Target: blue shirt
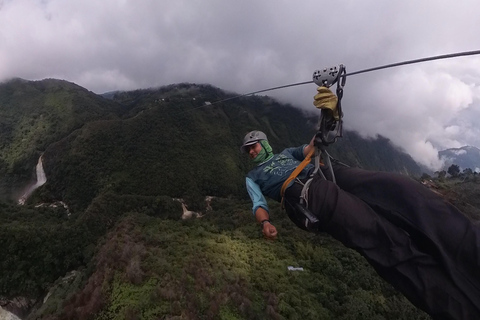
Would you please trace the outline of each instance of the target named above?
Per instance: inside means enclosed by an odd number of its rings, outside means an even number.
[[[253,215],[256,211],[260,206],[268,211],[268,206],[264,196],[268,197],[279,202],[281,201],[281,188],[284,182],[301,162],[305,157],[303,152],[306,145],[285,149],[280,153],[275,155],[270,159],[258,165],[247,174],[246,181],[247,190],[253,203]],[[297,177],[301,179],[305,178],[314,167],[312,164],[308,164]]]

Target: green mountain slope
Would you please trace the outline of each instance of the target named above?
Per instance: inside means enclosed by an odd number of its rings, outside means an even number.
[[[366,139],[354,132],[344,132],[343,138],[339,139],[337,143],[331,146],[331,154],[351,166],[355,166],[367,169],[401,173],[412,176],[420,176],[422,172],[421,167],[406,153],[402,152],[400,148],[392,144],[389,139],[378,135],[375,139]]]
[[[315,131],[317,115],[305,113],[288,105],[283,105],[267,97],[246,97],[217,105],[205,106],[204,101],[214,101],[230,96],[225,92],[207,85],[180,84],[154,89],[116,93],[111,100],[96,95],[74,84],[54,79],[33,82],[17,79],[0,85],[0,171],[3,177],[0,183],[0,194],[3,198],[14,195],[14,191],[32,179],[34,168],[40,154],[49,148],[44,160],[53,196],[80,203],[84,209],[89,201],[103,189],[129,193],[164,194],[181,195],[190,191],[205,194],[237,194],[246,169],[250,164],[236,151],[245,132],[260,128],[266,132],[276,150],[308,142]],[[413,160],[397,150],[386,139],[366,140],[353,133],[348,134],[330,149],[333,155],[352,165],[420,175],[420,170]],[[185,181],[189,181],[189,191],[185,187]],[[77,200],[73,197],[85,198]]]
[[[68,82],[53,80],[30,82],[17,80],[0,85],[0,109],[5,118],[2,122],[2,169],[8,179],[3,180],[5,190],[12,190],[12,183],[30,179],[39,154],[43,153],[47,182],[32,195],[25,207],[0,202],[0,235],[4,250],[0,251],[0,298],[28,297],[32,303],[24,311],[28,319],[149,319],[178,317],[185,319],[311,319],[324,318],[347,319],[426,319],[425,315],[378,277],[362,257],[327,236],[313,236],[294,227],[277,204],[271,202],[272,214],[281,235],[276,242],[265,241],[251,215],[251,205],[244,186],[244,175],[253,164],[238,151],[244,133],[254,129],[263,129],[275,150],[309,142],[316,129],[317,116],[277,102],[267,97],[247,97],[209,106],[204,105],[205,101],[215,101],[232,95],[207,85],[180,84],[154,89],[118,93],[106,99]],[[332,155],[352,165],[420,175],[418,167],[410,157],[400,152],[385,139],[365,140],[353,132],[346,132],[344,138],[330,148]],[[183,197],[191,209],[204,213],[201,219],[182,220],[182,207],[173,197]],[[60,199],[69,206],[70,215],[61,207],[34,207],[43,201],[49,204]],[[206,210],[203,200],[206,195],[215,195],[210,212]],[[287,266],[303,267],[305,271],[289,272]]]
[[[98,119],[106,119],[115,118],[117,113],[121,111],[120,105],[105,99],[77,85],[64,81],[52,79],[40,81],[26,81],[19,78],[0,84],[0,173],[2,177],[0,181],[0,197],[10,196],[20,185],[27,183],[32,177],[33,170],[41,153],[52,143],[61,139],[87,122]]]
[[[110,196],[96,199],[93,207],[89,208],[91,218],[97,219],[93,224],[101,225],[98,216],[120,216],[118,221],[98,244],[95,256],[89,268],[77,271],[73,279],[57,281],[57,285],[49,290],[50,294],[46,302],[31,314],[29,318],[70,319],[153,319],[175,317],[188,319],[427,319],[424,313],[419,311],[379,277],[360,255],[324,235],[315,236],[297,229],[282,212],[278,204],[272,203],[272,216],[281,232],[277,241],[264,241],[257,225],[252,222],[249,202],[229,199],[214,199],[211,209],[200,219],[181,221],[181,209],[158,204],[159,198],[133,196]],[[304,271],[288,271],[289,266],[302,267]]]
[[[244,193],[244,175],[251,165],[245,156],[239,153],[239,146],[244,134],[252,129],[262,129],[269,137],[272,146],[279,151],[286,147],[308,143],[315,131],[316,118],[290,106],[282,105],[267,97],[249,97],[218,105],[206,106],[202,102],[226,97],[221,91],[210,87],[184,84],[157,90],[146,90],[120,94],[114,97],[115,101],[127,107],[123,119],[91,122],[57,143],[50,145],[45,154],[46,173],[49,178],[46,188],[50,190],[54,198],[61,198],[76,208],[85,209],[93,198],[103,192],[113,192],[123,194],[164,195],[179,197],[186,195],[204,196],[209,195],[224,196]],[[385,170],[419,174],[419,168],[412,159],[396,150],[386,139],[364,140],[354,133],[349,133],[332,150],[332,154],[348,163]]]

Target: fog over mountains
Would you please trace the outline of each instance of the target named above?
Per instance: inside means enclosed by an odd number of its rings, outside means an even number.
[[[448,168],[451,164],[455,164],[459,166],[461,170],[469,168],[476,172],[480,172],[480,149],[472,146],[466,146],[459,148],[453,148],[445,150],[439,152],[439,157],[446,162],[444,168]]]

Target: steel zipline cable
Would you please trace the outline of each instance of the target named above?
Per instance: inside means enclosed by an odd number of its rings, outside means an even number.
[[[343,77],[351,76],[374,71],[400,66],[419,63],[424,62],[451,58],[463,56],[467,56],[480,54],[480,50],[473,51],[468,51],[449,54],[434,56],[423,58],[405,61],[381,66],[348,73],[342,76]],[[260,93],[302,85],[314,83],[312,79],[311,81],[307,81],[289,84],[270,88],[247,93],[216,101],[209,104],[204,105],[194,108],[188,110],[190,111],[196,109],[214,105],[247,96]]]

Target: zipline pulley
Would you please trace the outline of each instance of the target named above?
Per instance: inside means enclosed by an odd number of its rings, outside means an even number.
[[[319,86],[323,86],[328,88],[337,83],[336,94],[338,100],[335,113],[339,115],[336,118],[333,110],[326,108],[322,108],[319,124],[319,128],[315,140],[315,145],[318,146],[322,145],[327,146],[335,142],[338,137],[342,137],[343,114],[341,104],[341,100],[343,96],[343,90],[346,80],[346,69],[344,65],[341,64],[338,66],[327,68],[320,70],[316,70],[313,74],[313,82]],[[336,131],[332,134],[330,133]]]
[[[314,71],[313,76],[313,82],[319,86],[324,86],[328,88],[334,84],[337,83],[340,78],[345,72],[345,67],[342,65],[338,65],[340,66],[336,66],[319,70]]]
[[[319,86],[328,88],[335,84],[337,85],[336,90],[336,95],[337,99],[336,104],[315,104],[321,111],[319,126],[314,141],[315,154],[314,161],[315,168],[311,176],[318,174],[324,178],[336,183],[335,175],[332,168],[331,157],[325,148],[335,142],[337,138],[342,137],[343,130],[343,114],[341,102],[343,95],[343,90],[346,80],[346,70],[345,65],[341,64],[337,67],[326,68],[322,70],[318,70],[313,73],[313,82]],[[320,168],[320,162],[323,162],[323,167],[328,171],[328,179]],[[302,192],[305,193],[312,180],[312,178],[307,181],[306,186]],[[321,87],[317,91],[322,92]],[[305,195],[305,203],[307,202]],[[327,92],[331,95],[330,91]]]

